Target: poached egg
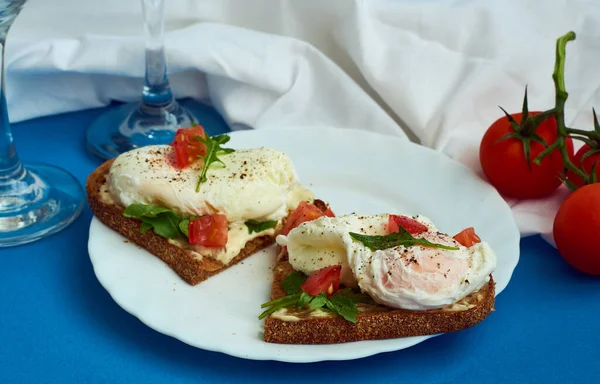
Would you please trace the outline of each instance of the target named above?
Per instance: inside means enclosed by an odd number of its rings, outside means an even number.
[[[463,246],[447,234],[440,233],[430,220],[423,216],[416,216],[416,220],[427,226],[428,231],[412,236],[426,239],[434,243],[459,248],[455,251],[419,245],[409,246],[398,246],[381,250],[372,250],[350,236],[350,232],[368,235],[388,235],[388,214],[367,216],[353,214],[333,218],[327,217],[304,223],[295,228],[286,236],[277,236],[277,244],[287,246],[290,264],[297,270],[309,275],[324,267],[337,264],[342,266],[341,284],[351,287],[358,287],[372,297],[374,301],[390,307],[414,310],[422,310],[440,308],[450,305],[478,290],[489,281],[489,276],[496,267],[496,256],[487,243],[482,242],[469,247]]]
[[[201,215],[226,214],[228,222],[241,222],[252,219],[259,220],[281,220],[303,200],[312,201],[313,197],[312,193],[301,186],[291,160],[285,153],[273,149],[265,148],[239,150],[218,156],[225,165],[218,163],[211,164],[207,173],[207,181],[202,183],[198,192],[195,187],[204,162],[198,161],[184,169],[174,168],[169,157],[173,149],[168,145],[155,145],[138,148],[122,154],[115,159],[108,176],[108,190],[113,198],[125,207],[135,203],[161,206],[170,209],[182,216]]]

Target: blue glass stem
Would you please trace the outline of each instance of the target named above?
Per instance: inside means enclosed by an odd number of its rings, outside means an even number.
[[[145,109],[152,108],[165,108],[174,103],[174,98],[171,91],[167,75],[167,68],[166,57],[164,49],[164,0],[142,0],[146,38],[145,65],[145,82],[143,92],[143,106]]]

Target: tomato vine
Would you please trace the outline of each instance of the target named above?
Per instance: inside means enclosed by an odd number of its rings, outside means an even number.
[[[581,141],[588,145],[590,149],[587,153],[583,155],[584,158],[593,154],[600,152],[600,127],[595,110],[593,110],[594,122],[594,130],[590,131],[567,127],[565,123],[565,104],[568,98],[568,93],[566,90],[564,77],[566,57],[566,46],[569,41],[575,40],[576,34],[571,31],[558,38],[556,45],[556,55],[554,71],[552,76],[555,87],[555,104],[553,108],[543,112],[539,116],[543,116],[547,118],[551,116],[555,118],[557,126],[557,139],[536,157],[533,162],[538,165],[540,164],[542,159],[547,156],[555,150],[559,150],[564,162],[566,169],[571,171],[582,179],[584,185],[598,182],[595,170],[596,168],[596,163],[593,164],[589,173],[582,168],[574,164],[568,153],[565,140],[569,137],[573,139]],[[577,189],[577,186],[563,175],[563,182],[572,190]],[[539,125],[539,120],[532,123]]]

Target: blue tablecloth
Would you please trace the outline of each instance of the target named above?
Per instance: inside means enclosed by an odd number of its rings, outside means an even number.
[[[561,258],[555,250],[538,237],[522,239],[520,262],[507,289],[497,297],[496,309],[482,324],[467,330],[434,338],[406,350],[382,354],[360,360],[299,365],[265,361],[249,361],[197,349],[154,331],[120,308],[96,280],[87,252],[88,229],[92,214],[87,206],[79,219],[64,231],[38,242],[16,248],[0,249],[0,383],[145,383],[260,382],[305,382],[309,380],[344,382],[372,381],[402,383],[548,383],[600,383],[600,280],[574,271]],[[87,153],[85,147],[85,129],[105,108],[35,120],[15,125],[13,131],[18,152],[24,161],[42,161],[68,168],[84,185],[87,175],[102,162]]]

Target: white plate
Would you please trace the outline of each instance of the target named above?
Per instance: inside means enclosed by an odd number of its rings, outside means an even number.
[[[506,287],[519,258],[519,233],[510,209],[496,191],[467,168],[434,151],[404,140],[363,131],[328,129],[288,129],[232,132],[231,146],[236,148],[271,147],[284,151],[291,156],[302,183],[313,190],[316,196],[331,203],[337,215],[354,212],[369,214],[387,212],[418,213],[429,216],[443,232],[454,233],[473,225],[479,234],[497,252],[498,264],[494,277],[498,294]],[[410,347],[433,336],[357,342],[356,348],[348,344],[326,345],[282,345],[265,343],[261,335],[263,323],[257,319],[261,304],[269,299],[274,248],[255,254],[240,264],[194,287],[188,285],[155,256],[132,244],[94,218],[90,226],[89,251],[97,278],[120,306],[154,329],[196,347],[248,359],[305,362],[352,359]]]

